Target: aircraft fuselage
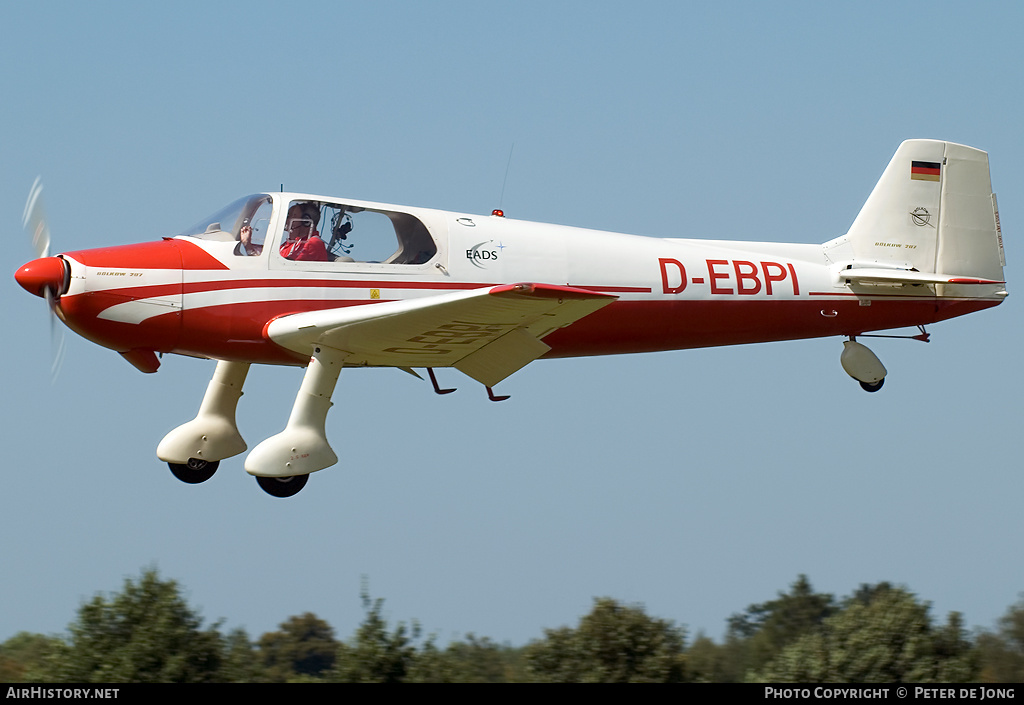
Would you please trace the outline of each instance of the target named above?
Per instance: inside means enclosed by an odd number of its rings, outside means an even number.
[[[763,243],[654,238],[519,221],[495,216],[478,216],[405,208],[428,224],[438,250],[429,261],[417,264],[362,262],[292,262],[269,246],[257,257],[238,256],[235,242],[184,236],[147,243],[64,253],[70,268],[70,285],[58,304],[61,317],[74,331],[99,344],[122,352],[138,350],[271,364],[304,364],[309,358],[278,346],[264,334],[269,321],[294,313],[374,304],[513,283],[541,281],[616,296],[617,301],[543,338],[551,348],[544,358],[646,352],[839,335],[852,337],[869,331],[928,324],[999,304],[1001,285],[961,286],[965,296],[950,295],[954,284],[851,284],[842,278],[844,263],[829,261],[824,245]],[[441,335],[408,341],[408,366],[452,338]],[[376,208],[396,213],[397,206],[372,204]]]

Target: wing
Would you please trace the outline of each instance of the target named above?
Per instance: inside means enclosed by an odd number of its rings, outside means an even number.
[[[526,283],[497,286],[407,300],[355,306],[281,316],[266,327],[265,336],[285,348],[305,354],[316,344],[347,352],[345,366],[358,365],[410,367],[455,367],[472,378],[491,387],[551,349],[541,339],[557,329],[568,325],[614,301],[619,297],[571,287]]]

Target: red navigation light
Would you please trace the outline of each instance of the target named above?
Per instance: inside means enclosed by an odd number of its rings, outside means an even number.
[[[503,210],[499,209],[493,209],[491,215],[493,216],[500,217],[504,217],[504,213]]]

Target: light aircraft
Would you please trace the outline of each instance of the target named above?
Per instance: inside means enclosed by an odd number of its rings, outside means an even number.
[[[294,193],[263,193],[242,198],[179,235],[152,242],[48,255],[49,236],[36,188],[26,207],[26,225],[37,239],[37,257],[14,275],[25,290],[48,299],[52,310],[73,332],[118,352],[141,372],[156,372],[164,352],[218,361],[196,418],[166,434],[156,453],[183,482],[198,483],[211,477],[220,461],[248,450],[234,419],[250,364],[305,365],[305,374],[284,430],[252,448],[243,466],[271,496],[286,497],[302,489],[310,474],[338,462],[325,434],[326,418],[339,374],[345,367],[425,368],[437,393],[449,393],[437,383],[434,368],[453,367],[485,386],[492,400],[494,386],[535,359],[657,351],[842,335],[841,366],[868,391],[878,391],[887,371],[858,337],[880,330],[918,326],[917,340],[928,340],[924,325],[999,305],[1007,295],[999,218],[985,151],[949,142],[911,139],[900,146],[847,233],[822,244],[788,244],[645,237],[513,220],[498,211],[484,216]]]

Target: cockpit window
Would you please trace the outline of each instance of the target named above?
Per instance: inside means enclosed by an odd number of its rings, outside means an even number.
[[[182,235],[205,239],[226,241],[239,240],[242,228],[251,228],[253,242],[261,244],[266,237],[272,207],[271,196],[264,194],[258,194],[239,199],[180,233]]]
[[[300,201],[294,201],[289,204],[280,254],[285,259],[346,263],[407,264],[424,264],[437,253],[437,248],[426,227],[418,218],[406,213],[370,209],[337,203]]]

